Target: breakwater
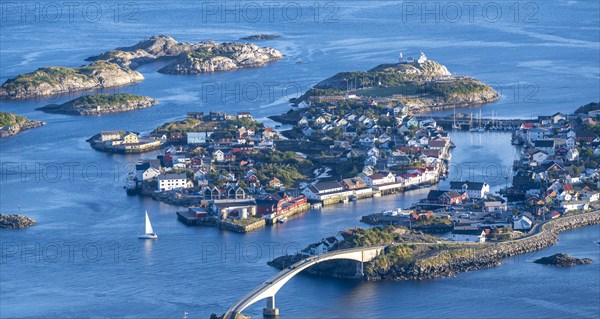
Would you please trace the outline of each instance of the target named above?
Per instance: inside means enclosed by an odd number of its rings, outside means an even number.
[[[363,279],[371,281],[384,280],[420,280],[449,277],[464,272],[500,266],[501,260],[508,257],[535,251],[555,245],[558,241],[558,234],[564,231],[592,225],[600,224],[600,211],[578,214],[549,221],[536,227],[527,235],[521,238],[504,242],[477,244],[445,244],[432,243],[430,251],[409,259],[394,260],[389,247],[379,256],[371,262],[365,263]],[[355,266],[356,262],[348,260],[324,262],[305,270],[309,273],[324,276],[352,279],[356,279]],[[267,264],[281,269],[303,258],[301,255],[280,256]],[[385,258],[387,262],[380,262]]]
[[[417,258],[409,263],[397,263],[387,269],[379,268],[369,264],[366,268],[365,280],[380,280],[384,279],[399,280],[418,280],[447,277],[463,272],[499,266],[501,263],[501,259],[542,249],[554,245],[558,242],[558,233],[580,227],[600,224],[600,211],[593,212],[565,217],[547,222],[534,229],[530,234],[522,238],[499,243],[476,245],[470,245],[464,248],[452,248],[444,249],[426,256]]]

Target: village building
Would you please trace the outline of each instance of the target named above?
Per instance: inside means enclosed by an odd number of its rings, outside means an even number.
[[[179,189],[183,189],[192,187],[193,185],[187,178],[185,174],[167,174],[158,176],[158,191],[169,191]]]

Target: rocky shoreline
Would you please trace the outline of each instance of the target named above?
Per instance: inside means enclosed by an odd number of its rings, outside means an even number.
[[[16,214],[9,215],[7,214],[0,214],[0,229],[21,229],[29,227],[35,225],[36,221],[34,219],[24,216]]]
[[[130,94],[97,94],[93,95],[83,96],[59,105],[57,104],[52,104],[36,109],[49,113],[87,116],[94,115],[98,115],[123,112],[146,108],[158,104],[158,101],[146,96],[141,96]]]
[[[501,265],[501,259],[549,247],[558,243],[558,233],[581,227],[600,224],[600,211],[594,211],[550,221],[543,225],[537,233],[516,240],[491,244],[473,245],[462,247],[449,248],[421,256],[407,262],[399,262],[385,268],[375,266],[377,258],[371,262],[365,263],[363,279],[371,281],[384,280],[424,280],[428,279],[450,277],[462,272],[477,270],[494,267]],[[329,261],[314,266],[306,270],[311,274],[341,278],[355,278],[355,267],[353,261]],[[280,269],[303,258],[298,255],[279,257],[267,264]]]
[[[3,124],[0,128],[0,138],[12,136],[17,134],[25,130],[39,127],[45,125],[45,122],[34,120],[30,120],[24,117],[11,113],[4,112],[0,112],[0,116],[1,116],[3,120]]]

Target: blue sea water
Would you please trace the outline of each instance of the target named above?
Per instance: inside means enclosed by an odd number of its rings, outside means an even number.
[[[599,3],[592,1],[519,2],[515,1],[479,2],[470,16],[467,2],[437,2],[393,1],[283,2],[271,11],[272,2],[190,2],[186,1],[78,2],[70,17],[67,2],[45,1],[2,2],[0,42],[0,82],[47,65],[75,66],[85,64],[84,58],[121,46],[128,46],[153,34],[168,34],[180,41],[232,41],[255,33],[278,33],[283,38],[258,43],[280,49],[287,57],[263,68],[194,76],[157,74],[160,64],[145,65],[139,69],[147,79],[138,85],[112,90],[148,95],[160,101],[159,105],[139,111],[96,117],[82,117],[48,114],[34,110],[49,103],[63,103],[73,95],[36,100],[1,102],[0,109],[45,121],[47,125],[0,141],[0,212],[20,212],[36,219],[40,224],[25,230],[0,232],[0,317],[56,318],[107,317],[132,318],[176,318],[189,311],[189,318],[206,318],[212,313],[222,313],[237,299],[276,272],[265,261],[347,228],[359,226],[360,215],[389,208],[406,207],[426,195],[428,189],[313,211],[261,231],[242,236],[209,228],[189,228],[178,222],[173,214],[177,208],[150,200],[127,196],[122,188],[126,168],[140,156],[111,155],[92,151],[84,140],[101,130],[124,129],[146,132],[166,121],[181,118],[188,111],[249,111],[258,119],[289,110],[287,100],[327,77],[344,70],[366,70],[379,64],[396,61],[399,50],[414,56],[421,50],[457,74],[468,74],[493,85],[503,96],[500,101],[481,107],[484,115],[527,118],[557,112],[572,112],[576,107],[600,99]],[[564,232],[558,245],[536,253],[538,257],[558,252],[594,259],[594,264],[565,269],[532,264],[532,254],[505,260],[501,267],[461,274],[453,278],[416,282],[357,282],[301,275],[291,280],[276,297],[283,318],[475,318],[598,318],[600,314],[600,245],[599,226]],[[510,144],[510,135],[502,133],[454,133],[453,177],[487,181],[496,188],[504,186],[516,151]],[[136,237],[143,227],[143,211],[147,209],[160,239],[154,242],[139,242]],[[246,313],[260,318],[262,302],[249,308]],[[256,21],[252,15],[258,5],[262,17]],[[458,111],[479,112],[478,107]]]

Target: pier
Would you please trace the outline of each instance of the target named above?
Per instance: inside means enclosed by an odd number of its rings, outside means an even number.
[[[432,119],[436,121],[437,125],[440,126],[446,130],[463,130],[467,131],[471,129],[480,128],[480,127],[484,130],[511,131],[517,129],[524,122],[529,120],[521,119],[506,119],[484,118],[477,118],[463,114],[455,114],[457,115],[441,116],[433,116],[421,115],[417,116],[418,120]]]

